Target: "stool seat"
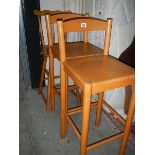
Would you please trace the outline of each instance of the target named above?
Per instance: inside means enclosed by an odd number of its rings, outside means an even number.
[[[49,57],[49,47],[50,46],[46,45],[42,48],[45,48],[43,49],[44,51],[43,56],[48,57]],[[56,58],[58,57],[56,55],[54,51],[53,53],[53,57]],[[55,42],[55,46],[58,46],[57,42],[56,44]]]
[[[44,45],[44,47],[42,47],[42,52],[43,50],[42,54],[43,52],[43,56],[48,57],[49,57],[49,54],[48,45]]]
[[[66,55],[67,59],[78,57],[81,57],[95,55],[100,55],[103,50],[97,47],[90,43],[85,43],[81,41],[82,42],[67,42],[65,47],[66,49]],[[58,44],[54,44],[52,48],[54,57],[58,58],[60,61],[60,55],[59,46]]]
[[[73,77],[78,81],[81,86],[86,82],[88,83],[88,82],[92,84],[92,93],[96,93],[102,91],[108,90],[113,88],[116,87],[120,87],[125,85],[129,85],[133,84],[134,80],[134,69],[127,65],[119,61],[111,56],[99,55],[95,55],[97,56],[89,56],[76,59],[76,58],[64,61],[64,69],[67,73],[67,74],[73,78]]]

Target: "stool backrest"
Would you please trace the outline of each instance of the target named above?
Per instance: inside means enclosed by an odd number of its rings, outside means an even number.
[[[110,40],[111,34],[112,23],[112,19],[102,20],[95,18],[76,18],[72,19],[62,20],[62,19],[57,21],[59,43],[60,57],[63,60],[61,61],[65,61],[66,57],[65,44],[64,33],[71,32],[83,32],[88,31],[86,32],[93,31],[104,31],[105,33],[104,44],[103,53],[104,55],[108,55],[109,53]]]
[[[44,51],[42,50],[45,46],[44,37],[43,29],[41,21],[41,16],[46,16],[44,15],[50,14],[50,15],[62,12],[63,11],[57,10],[56,11],[44,10],[40,11],[42,10],[33,9],[35,10],[33,11],[36,16],[38,17],[39,29],[40,37],[41,49],[42,53]]]
[[[79,17],[83,18],[87,18],[88,14],[85,15],[81,14],[74,13],[68,12],[63,12],[59,13],[51,15],[47,15],[45,16],[46,24],[47,31],[48,41],[48,45],[51,46],[53,45],[53,41],[51,35],[52,37],[52,29],[51,24],[52,24],[56,23],[58,19],[64,19],[62,20],[73,19]],[[87,38],[85,39],[86,41],[88,37],[87,36],[87,32],[85,32],[85,34],[84,38]],[[64,33],[65,37],[65,41],[66,40],[66,36]]]
[[[40,41],[41,51],[44,56],[45,41],[43,29],[42,22],[41,21],[41,17],[45,17],[47,15],[56,15],[60,13],[71,13],[71,11],[65,11],[65,12],[58,10],[50,11],[52,10],[41,10],[43,11],[35,9],[34,10],[34,16],[35,14],[38,18],[39,28],[40,37]],[[54,32],[52,36],[53,40],[55,40],[55,37]],[[53,29],[54,31],[54,25],[52,25]]]

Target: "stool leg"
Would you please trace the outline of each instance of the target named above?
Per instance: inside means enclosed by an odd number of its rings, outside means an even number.
[[[83,103],[82,104],[83,99],[83,90],[81,90],[80,99],[81,106]]]
[[[100,124],[102,111],[102,103],[103,97],[103,93],[99,93],[98,96],[98,107],[96,113],[96,123],[95,121],[96,126],[99,126]]]
[[[65,83],[66,81],[65,90],[66,88],[65,92],[66,90],[65,96],[66,94],[65,99],[66,99],[65,102],[66,102],[65,105],[65,112],[68,113],[68,78],[67,74],[65,75],[66,77]],[[68,122],[66,118],[66,123],[67,121],[66,125],[65,132],[67,135],[68,129]]]
[[[74,88],[76,89],[76,99],[78,104],[81,105],[80,96],[79,92],[79,88],[78,87]]]
[[[128,114],[125,125],[124,135],[122,139],[121,145],[119,153],[119,155],[124,155],[125,151],[128,138],[129,134],[132,121],[134,115],[135,107],[135,87],[132,93],[131,99],[129,107]]]
[[[50,65],[50,81],[51,79],[50,85],[50,89],[51,103],[51,110],[54,111],[55,111],[55,100],[54,87],[54,59],[52,55],[51,57],[53,58],[50,58],[50,63],[49,61]]]
[[[64,112],[66,109],[66,75],[63,68],[63,64],[60,64],[60,84],[61,82],[60,90],[61,88],[60,97],[60,134],[61,138],[64,138],[66,134],[67,128],[66,130],[67,126],[67,122]]]
[[[43,82],[45,74],[45,70],[46,66],[47,57],[44,57],[43,59],[43,63],[42,67],[40,80],[38,92],[39,96],[41,94]]]
[[[50,85],[51,81],[50,76],[50,66],[49,68],[49,72],[48,79],[47,92],[47,99],[46,108],[46,112],[48,112],[50,108]]]
[[[84,85],[83,98],[83,102],[82,117],[82,123],[81,136],[80,151],[80,155],[86,155],[87,148],[88,134],[89,128],[90,114],[91,98],[91,84],[86,84]]]

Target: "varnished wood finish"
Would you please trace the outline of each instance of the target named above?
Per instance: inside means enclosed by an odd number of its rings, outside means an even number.
[[[68,59],[78,57],[82,57],[94,55],[99,55],[104,51],[100,49],[99,48],[91,44],[86,42],[87,43],[85,43],[81,41],[82,42],[73,42],[67,43],[65,44],[66,58]],[[60,55],[59,46],[58,44],[54,44],[52,48],[53,49],[54,57],[58,58],[60,61]]]
[[[34,13],[37,16],[39,25],[40,39],[40,47],[43,58],[43,63],[41,72],[40,81],[39,85],[38,94],[42,96],[43,100],[45,103],[46,107],[46,111],[49,111],[50,105],[50,93],[53,94],[52,89],[51,91],[49,86],[47,89],[47,97],[45,97],[42,91],[42,88],[43,82],[45,78],[45,73],[48,79],[49,80],[50,77],[48,73],[47,75],[46,66],[47,59],[49,56],[49,50],[47,45],[45,45],[44,38],[43,30],[41,22],[41,16],[46,16],[44,15],[50,14],[50,15],[62,12],[63,11],[55,10],[57,11],[43,10],[44,11],[36,10],[35,8]],[[48,80],[48,84],[51,84],[53,81],[52,77],[50,81],[49,82]],[[52,75],[54,71],[52,69],[51,73]],[[52,104],[52,108],[54,111],[54,107]],[[52,103],[54,99],[52,96]],[[53,87],[53,85],[50,86]]]
[[[74,18],[81,17],[86,17],[86,15],[79,14],[70,12],[59,12],[61,13],[52,14],[54,15],[50,16],[50,23],[52,24],[56,23],[58,19],[62,19],[67,20]]]
[[[33,11],[35,15],[40,16],[44,16],[48,14],[53,14],[58,13],[63,11],[57,10],[53,11],[49,10],[41,10],[43,11],[35,9],[33,10],[35,11]]]
[[[79,17],[78,19],[76,18],[72,20],[73,19],[68,19],[64,20],[64,25],[63,23],[64,28],[64,32],[77,32],[78,30],[78,32],[82,31],[80,32],[84,31],[88,31],[92,30],[90,31],[103,30],[108,30],[107,23],[108,25],[107,21],[100,20],[96,19],[91,19],[90,21],[90,18],[87,18],[83,19]],[[82,23],[86,25],[87,26],[83,26],[83,28],[81,25]]]
[[[98,55],[95,56],[83,57],[76,59],[68,59],[68,60],[64,62],[65,70],[65,71],[69,72],[69,76],[73,77],[73,80],[77,80],[79,84],[79,85],[83,85],[85,82],[86,81],[91,81],[92,85],[92,91],[93,95],[95,93],[102,92],[103,88],[104,90],[105,91],[111,89],[115,86],[116,88],[119,87],[123,86],[124,84],[129,85],[133,84],[134,80],[134,69],[127,65],[110,56]]]
[[[47,30],[48,42],[49,59],[50,63],[49,63],[51,70],[52,68],[51,72],[50,77],[51,75],[51,84],[53,81],[53,85],[52,83],[50,88],[51,90],[51,91],[50,95],[52,99],[52,105],[51,107],[53,111],[55,106],[54,99],[54,58],[60,59],[59,52],[59,46],[56,42],[54,45],[52,34],[53,36],[52,31],[52,26],[56,21],[56,20],[60,18],[67,19],[79,17],[85,17],[85,15],[77,14],[69,12],[58,12],[60,13],[56,13],[51,15],[46,15],[45,20],[46,18],[46,26]],[[61,59],[60,61],[60,77],[64,75],[62,71]],[[60,82],[63,83],[62,80],[64,80],[60,78]],[[70,49],[70,45],[68,44],[69,45],[67,49]],[[60,95],[61,95],[63,96],[64,95],[60,93]],[[64,39],[65,41],[65,38]]]
[[[112,21],[109,19],[105,21],[95,19],[87,18],[88,19],[76,18],[78,19],[60,20],[57,22],[58,28],[59,43],[60,57],[61,67],[63,74],[67,75],[73,79],[78,86],[79,86],[83,93],[82,118],[81,137],[78,132],[78,137],[80,137],[80,155],[86,155],[86,151],[93,149],[101,145],[116,139],[123,136],[119,155],[123,155],[124,154],[127,141],[131,125],[132,120],[134,113],[134,104],[135,106],[134,97],[135,92],[133,91],[130,105],[127,118],[125,122],[125,128],[124,132],[108,137],[100,141],[94,143],[87,146],[88,135],[89,127],[90,114],[91,104],[91,95],[97,93],[99,94],[99,98],[97,110],[96,115],[96,125],[99,125],[100,121],[101,114],[102,100],[102,93],[105,91],[123,86],[134,85],[135,77],[134,69],[120,62],[116,59],[110,56],[109,55],[109,51],[110,39],[111,33]],[[64,37],[64,33],[68,32],[77,31],[89,31],[91,30],[101,30],[105,31],[105,35],[104,48],[100,54],[100,55],[94,54],[96,55],[82,55],[81,57],[77,57],[67,58],[68,50],[65,41]],[[67,125],[63,123],[68,119],[69,119],[69,115],[79,112],[82,108],[76,108],[68,111],[67,114],[65,105],[68,104],[63,101],[66,101],[64,96],[61,96],[61,120],[60,118],[61,124],[61,136],[65,138],[65,133],[64,131],[66,126]],[[62,76],[63,80],[62,79],[61,87],[62,93],[66,95],[65,89],[66,87],[65,80],[65,76]],[[116,111],[112,107],[107,105],[107,103],[104,103],[112,113],[116,114]],[[71,126],[76,130],[76,125],[72,122]],[[87,27],[81,27],[81,23],[85,23]],[[116,115],[123,122],[125,121],[118,115]],[[71,51],[74,52],[75,48]],[[94,51],[94,49],[91,50]]]
[[[77,107],[68,109],[68,115],[76,114],[77,113],[82,111],[82,106]],[[98,107],[98,102],[92,102],[91,104],[91,108],[95,108]]]
[[[41,21],[41,17],[42,17],[46,15],[54,15],[54,19],[60,15],[57,14],[69,14],[72,12],[70,11],[65,11],[65,12],[58,10],[53,11],[49,10],[41,10],[43,11],[37,10],[36,9],[33,11],[36,16],[37,16],[39,24],[40,40],[40,47],[43,58],[43,62],[41,74],[40,81],[39,85],[38,94],[42,96],[44,101],[46,105],[46,111],[49,111],[50,105],[50,99],[51,101],[51,108],[53,112],[55,110],[55,106],[54,101],[55,103],[54,88],[54,66],[53,64],[51,65],[51,69],[50,76],[46,72],[46,66],[47,58],[49,58],[49,52],[50,50],[48,45],[45,45],[44,39],[44,35],[42,26]],[[46,99],[42,91],[42,87],[44,79],[50,80],[48,79],[51,78],[50,81],[50,83],[48,82],[50,85],[46,86],[50,88],[47,89]],[[55,36],[53,32],[51,35],[52,43],[56,42],[55,41]],[[54,63],[54,58],[51,58],[51,63]],[[45,73],[47,77],[45,79]],[[52,27],[53,28],[54,28],[53,24]],[[52,56],[55,57],[55,55]]]
[[[102,104],[103,97],[103,93],[99,93],[98,98],[98,105],[96,113],[96,121],[95,122],[96,126],[99,126],[100,124],[101,118]]]
[[[105,144],[114,140],[118,138],[119,138],[123,137],[124,133],[119,133],[114,135],[99,141],[96,143],[91,144],[87,146],[87,151],[94,149],[97,147],[99,147],[101,145]]]
[[[79,139],[81,139],[81,134],[79,130],[78,129],[69,115],[68,116],[66,112],[64,113],[68,122],[72,127],[76,134]]]
[[[86,84],[85,82],[83,93],[83,101],[82,116],[82,123],[81,134],[80,149],[81,147],[80,151],[80,155],[85,155],[86,153],[87,148],[88,134],[89,129],[90,115],[91,99],[91,85],[92,87],[91,83],[87,82]]]
[[[125,151],[128,138],[131,126],[132,121],[134,116],[135,106],[135,86],[132,93],[132,94],[129,108],[127,118],[125,124],[124,136],[123,136],[121,144],[121,147],[119,151],[119,155],[124,155]]]

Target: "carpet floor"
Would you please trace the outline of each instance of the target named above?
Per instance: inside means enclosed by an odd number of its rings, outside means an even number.
[[[20,155],[79,155],[80,149],[80,143],[74,132],[68,124],[68,132],[65,138],[63,139],[60,138],[60,133],[59,129],[60,125],[59,121],[60,107],[60,100],[58,95],[55,95],[56,97],[55,105],[56,103],[56,108],[55,112],[49,111],[51,112],[45,112],[44,104],[42,98],[37,94],[37,90],[28,90],[23,97],[19,99],[19,136],[20,134],[19,143],[19,151]],[[90,123],[89,133],[88,144],[90,144],[98,140],[100,140],[116,133],[121,132],[108,118],[105,113],[102,113],[102,117],[100,126],[98,127],[95,126],[95,114],[96,110],[94,108],[91,112]],[[93,150],[87,152],[87,155],[117,155],[119,151],[119,148],[121,140],[119,137],[119,139],[101,146]],[[126,150],[125,155],[135,155],[135,149],[134,145],[128,142]],[[72,116],[72,118],[75,122],[80,131],[81,128],[81,112]],[[75,97],[69,92],[69,107],[77,105]]]

